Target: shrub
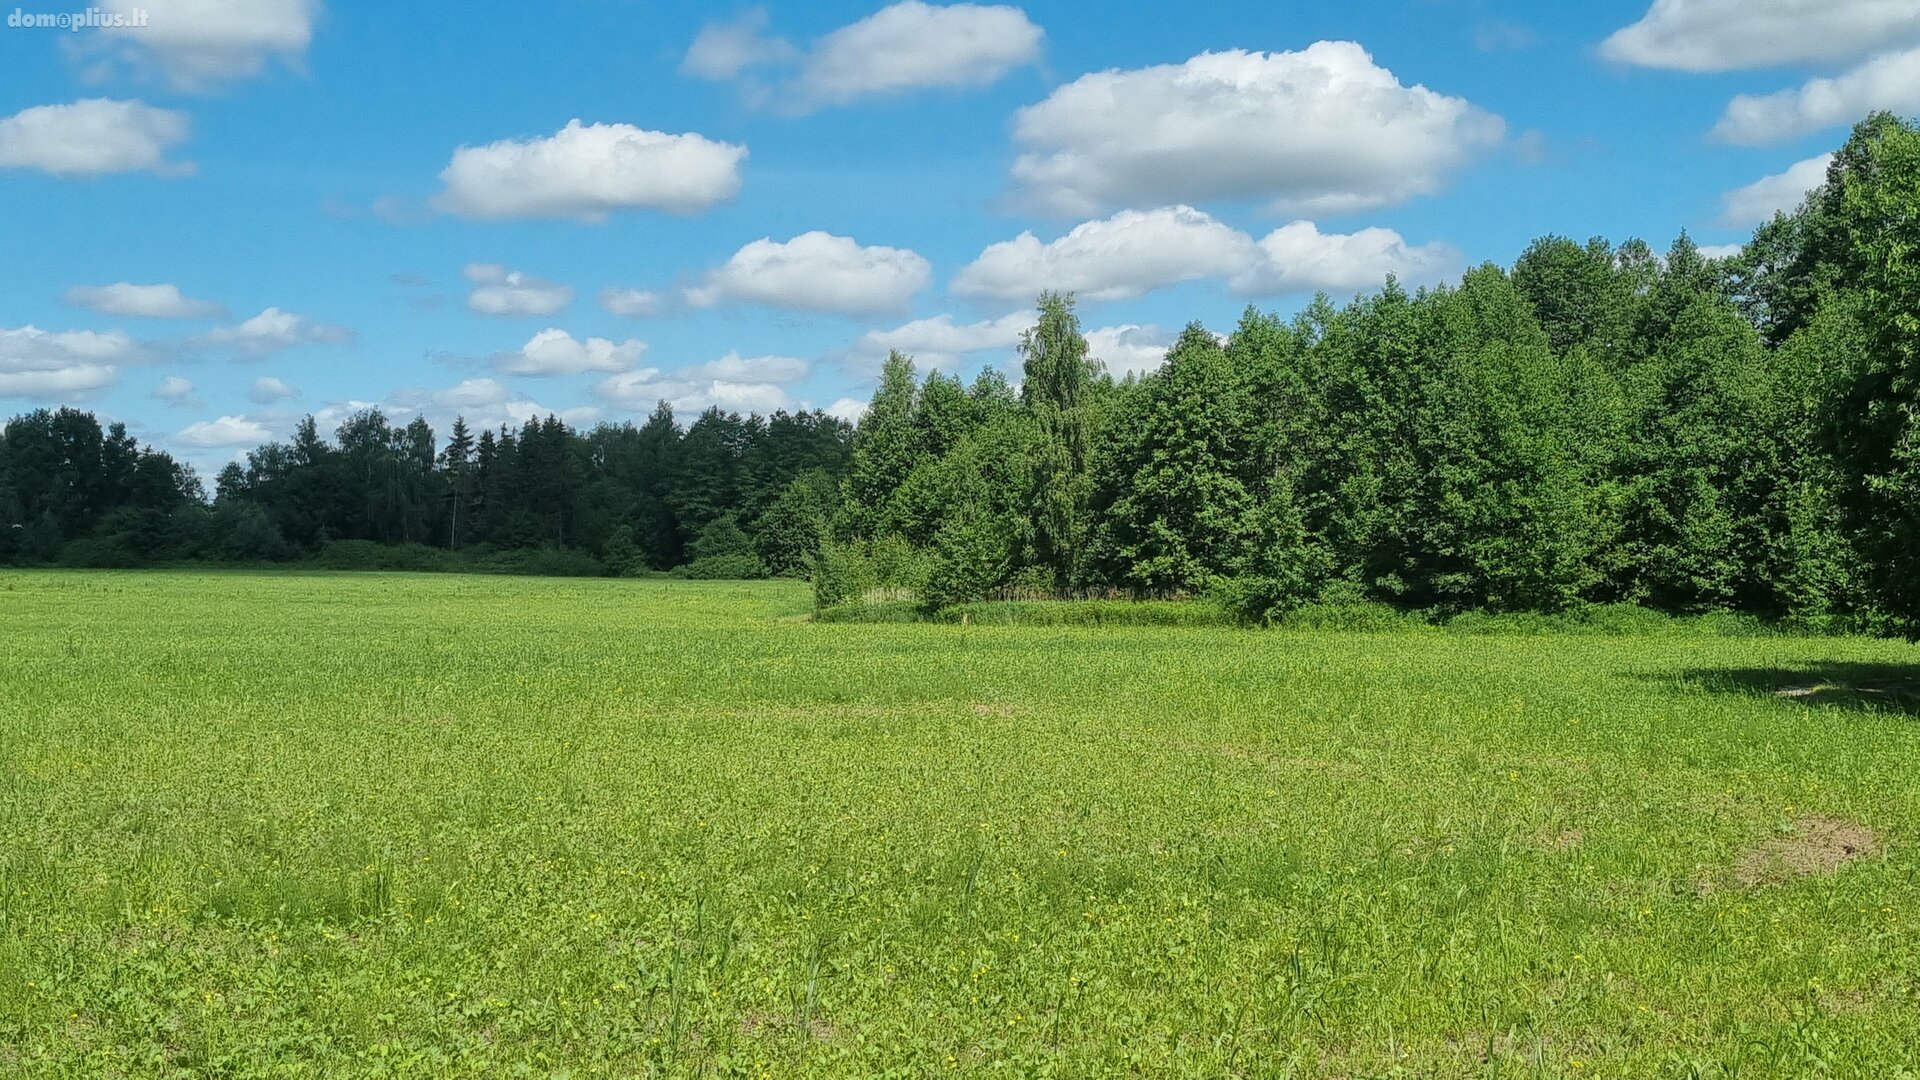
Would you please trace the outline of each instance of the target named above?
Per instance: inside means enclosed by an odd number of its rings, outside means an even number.
[[[419,544],[384,545],[365,540],[341,540],[328,543],[313,559],[313,565],[322,569],[356,571],[409,571],[420,572],[445,571],[454,568],[452,559],[446,552]]]
[[[615,528],[605,544],[601,559],[608,573],[614,576],[637,576],[647,569],[644,557],[636,544],[632,527],[624,524]]]
[[[124,569],[142,566],[148,561],[119,535],[85,537],[71,541],[62,546],[57,557],[58,564],[65,567],[88,569]]]
[[[765,569],[758,556],[751,553],[741,553],[698,558],[680,569],[680,575],[693,580],[756,580],[767,577]]]
[[[871,583],[871,576],[865,559],[856,549],[827,540],[810,560],[816,610],[821,611],[859,601]]]
[[[923,607],[930,611],[957,604],[969,603],[985,599],[1005,578],[1008,562],[1007,544],[1002,536],[982,517],[974,516],[966,519],[952,520],[942,527],[935,539],[935,551],[924,585],[920,592]]]
[[[604,576],[608,570],[601,562],[582,552],[569,549],[545,548],[522,548],[494,553],[475,562],[472,568],[478,572],[511,575],[557,577],[589,577]]]

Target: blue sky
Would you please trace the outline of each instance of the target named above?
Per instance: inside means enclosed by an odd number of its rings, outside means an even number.
[[[711,10],[614,0],[531,7],[298,0],[144,0],[145,27],[0,30],[0,414],[65,403],[90,408],[207,469],[315,412],[326,423],[368,403],[444,425],[458,411],[484,426],[551,409],[578,423],[641,417],[663,396],[689,416],[701,406],[857,408],[888,345],[963,373],[1014,362],[1012,344],[1038,287],[1076,288],[1095,349],[1113,368],[1141,368],[1190,319],[1224,331],[1247,304],[1290,313],[1321,288],[1344,298],[1391,272],[1435,282],[1483,260],[1510,262],[1531,238],[1548,233],[1729,245],[1820,178],[1819,160],[1869,108],[1920,109],[1920,0],[1669,0],[1557,5],[1479,0],[991,6],[820,2]],[[27,16],[82,8],[22,4]]]

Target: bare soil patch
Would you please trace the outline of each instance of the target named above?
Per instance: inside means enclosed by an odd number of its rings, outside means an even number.
[[[1801,819],[1793,824],[1787,833],[1771,838],[1743,852],[1735,862],[1732,874],[1734,883],[1745,888],[1781,883],[1801,877],[1834,873],[1847,863],[1877,854],[1881,849],[1881,841],[1873,831],[1859,824],[1838,819],[1815,816]]]

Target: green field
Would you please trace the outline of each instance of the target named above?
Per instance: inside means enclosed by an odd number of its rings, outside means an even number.
[[[1087,1076],[1902,1076],[1920,1052],[1920,719],[1881,682],[1920,660],[1905,643],[1668,632],[1632,637],[810,623],[803,585],[385,575],[0,572],[0,1074],[9,1077],[924,1075]],[[1868,680],[1866,691],[1769,691]]]

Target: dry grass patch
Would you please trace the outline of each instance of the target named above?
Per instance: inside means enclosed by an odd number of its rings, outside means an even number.
[[[1834,873],[1847,863],[1877,854],[1882,846],[1879,837],[1865,826],[1842,820],[1816,816],[1801,819],[1793,824],[1789,831],[1746,850],[1736,859],[1732,873],[1734,883],[1745,888],[1782,883],[1801,877]]]

